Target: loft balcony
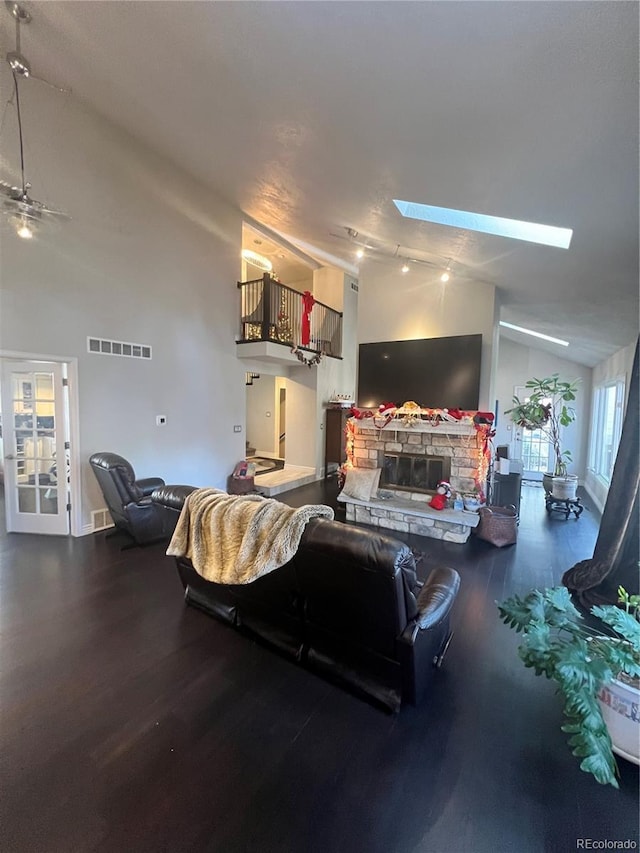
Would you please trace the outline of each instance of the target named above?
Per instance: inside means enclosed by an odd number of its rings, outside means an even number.
[[[317,300],[308,314],[309,332],[309,344],[302,345],[303,320],[305,315],[303,293],[280,283],[266,272],[261,279],[237,283],[240,294],[240,333],[237,354],[240,358],[277,363],[292,366],[300,362],[290,350],[294,347],[311,355],[319,353],[329,357],[341,359],[342,355],[342,314]]]

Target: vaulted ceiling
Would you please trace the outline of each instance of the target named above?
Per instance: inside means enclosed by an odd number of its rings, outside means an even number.
[[[25,2],[35,18],[23,35],[22,49],[38,74],[71,86],[78,97],[169,158],[258,221],[353,263],[353,246],[345,238],[349,227],[373,246],[452,267],[470,279],[494,282],[499,290],[504,320],[570,340],[572,346],[558,354],[591,366],[631,341],[638,332],[638,3],[623,2],[165,2]],[[395,198],[571,228],[574,238],[567,251],[402,218],[391,201]],[[2,9],[5,44],[13,38],[11,17]]]

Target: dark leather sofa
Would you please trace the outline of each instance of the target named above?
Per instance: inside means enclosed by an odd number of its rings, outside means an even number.
[[[196,572],[187,558],[175,558],[187,603],[276,647],[280,652],[308,668],[396,712],[404,702],[417,704],[425,693],[450,641],[449,615],[461,581],[454,569],[435,568],[422,586],[417,580],[413,553],[405,543],[368,529],[316,518],[308,523],[295,557],[282,567],[248,585],[220,585],[206,580]],[[168,517],[165,527],[174,527],[189,487],[164,486],[153,493],[153,501],[163,507]]]

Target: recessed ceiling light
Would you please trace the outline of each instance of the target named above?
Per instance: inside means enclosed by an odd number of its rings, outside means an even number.
[[[401,214],[405,217],[454,227],[567,249],[570,244],[573,233],[572,229],[563,228],[469,212],[462,211],[393,199],[394,203]]]
[[[526,334],[564,346],[568,346],[569,342],[541,333],[511,324],[500,320],[499,325],[506,328]]]
[[[444,271],[440,277],[441,282],[445,283],[449,280],[450,276],[448,272]]]

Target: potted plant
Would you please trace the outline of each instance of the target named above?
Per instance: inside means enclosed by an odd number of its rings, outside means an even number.
[[[563,694],[565,723],[561,729],[570,734],[569,743],[573,754],[581,759],[580,768],[594,775],[598,782],[618,787],[615,752],[639,764],[640,722],[640,623],[639,619],[640,595],[629,595],[621,586],[618,590],[619,605],[594,606],[590,612],[613,630],[609,633],[588,625],[573,603],[565,586],[532,591],[524,598],[514,596],[499,604],[498,609],[503,622],[524,634],[518,652],[526,667],[532,667],[537,675],[544,675],[558,684],[559,692]]]
[[[567,474],[567,466],[572,460],[570,451],[561,449],[561,428],[568,426],[575,421],[576,415],[575,409],[569,404],[575,400],[580,379],[569,382],[561,379],[557,373],[543,379],[531,378],[524,386],[530,391],[529,396],[522,400],[517,396],[513,396],[513,406],[505,412],[517,426],[530,430],[540,429],[551,443],[555,459],[554,470],[543,475],[543,484],[547,493],[561,499],[575,499],[578,480],[577,476]]]

